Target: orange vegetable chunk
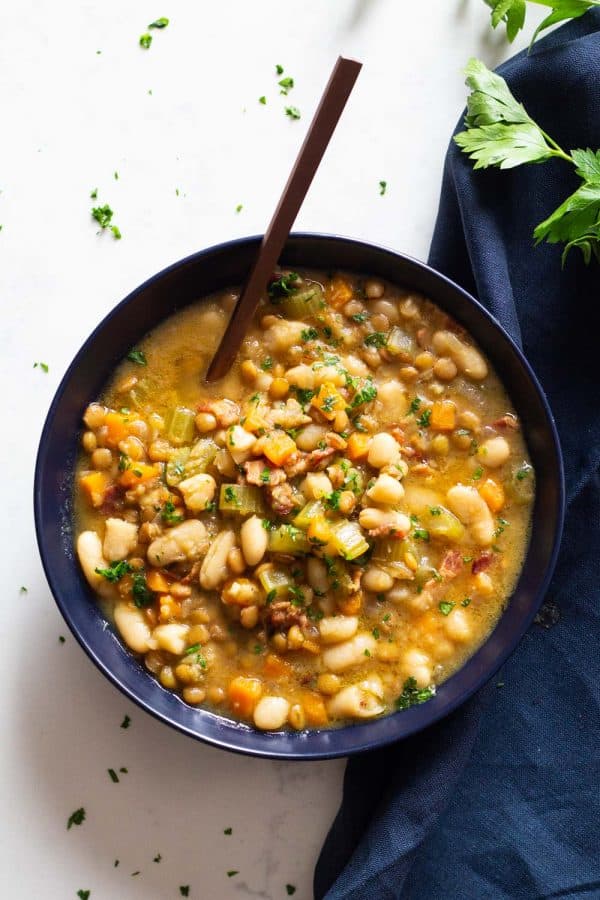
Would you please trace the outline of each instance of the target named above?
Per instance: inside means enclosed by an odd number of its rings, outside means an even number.
[[[488,478],[479,489],[480,496],[484,499],[489,508],[493,512],[498,512],[503,508],[505,501],[505,493],[502,485],[497,482],[492,478]]]
[[[86,495],[89,501],[93,507],[100,507],[104,501],[105,494],[110,482],[110,477],[107,472],[99,471],[94,471],[83,475],[80,479],[80,486]]]
[[[329,305],[337,309],[343,306],[352,299],[353,295],[352,287],[346,280],[338,276],[333,278],[327,287],[325,293],[326,299]]]
[[[238,676],[231,681],[228,688],[228,696],[232,711],[240,717],[249,718],[262,694],[262,684],[258,679],[241,676]]]
[[[453,401],[449,400],[440,400],[433,403],[431,411],[430,425],[433,429],[444,432],[453,430],[455,426],[456,416],[456,407]]]
[[[125,487],[130,488],[147,482],[158,476],[159,470],[154,466],[138,462],[132,462],[131,468],[125,470],[121,475],[118,482]]]
[[[322,726],[327,724],[328,720],[328,716],[324,701],[320,694],[310,691],[304,691],[302,694],[302,701],[307,723],[314,726]]]
[[[296,445],[292,438],[283,431],[279,430],[275,430],[264,437],[263,451],[264,455],[273,463],[277,466],[281,465],[297,450]]]
[[[372,437],[368,434],[357,432],[353,432],[348,439],[347,456],[353,461],[360,461],[366,459],[368,454],[368,449],[371,438]]]

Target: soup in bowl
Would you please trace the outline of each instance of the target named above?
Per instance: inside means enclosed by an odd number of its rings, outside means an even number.
[[[473,300],[419,263],[382,267],[392,254],[350,242],[308,237],[307,263],[319,264],[309,242],[321,243],[321,268],[301,267],[303,238],[296,238],[296,256],[274,273],[232,370],[222,381],[209,385],[202,378],[239,293],[225,269],[198,298],[189,282],[165,310],[106,360],[103,379],[83,405],[78,454],[71,466],[73,567],[80,566],[98,619],[111,622],[124,666],[200,737],[233,736],[233,747],[283,755],[336,755],[409,733],[457,704],[457,694],[446,690],[470,669],[460,700],[494,670],[535,611],[555,552],[560,516],[560,464],[552,426],[540,392],[515,348]],[[501,366],[529,390],[516,402]],[[535,510],[544,507],[551,514],[544,534],[536,534]],[[485,327],[502,336],[496,346],[483,343]],[[335,243],[346,245],[339,269],[333,266]],[[497,638],[512,610],[510,637]],[[529,403],[536,430],[530,429],[523,401]],[[439,282],[460,302],[447,303]]]

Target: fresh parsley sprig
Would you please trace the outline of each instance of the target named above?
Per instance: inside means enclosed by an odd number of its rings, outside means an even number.
[[[579,18],[592,8],[600,5],[600,0],[483,0],[491,9],[491,22],[493,29],[502,24],[505,24],[508,40],[512,42],[525,25],[527,10],[527,2],[548,8],[550,12],[535,30],[531,43],[532,45],[540,33],[553,25],[563,21]]]
[[[581,186],[556,209],[548,218],[537,226],[533,233],[536,242],[561,243],[565,245],[562,256],[563,265],[570,250],[574,247],[580,248],[587,265],[593,254],[600,263],[600,151],[577,149],[567,153],[531,118],[523,106],[515,99],[503,78],[490,70],[479,60],[471,58],[466,69],[466,84],[472,90],[467,102],[466,128],[453,138],[461,149],[473,161],[475,169],[493,167],[508,169],[527,163],[542,163],[554,157],[573,164],[582,181]]]

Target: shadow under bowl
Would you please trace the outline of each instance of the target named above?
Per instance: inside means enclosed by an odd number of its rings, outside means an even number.
[[[294,234],[288,240],[280,262],[286,266],[331,270],[344,269],[380,277],[423,293],[465,327],[487,355],[507,389],[519,417],[536,474],[536,493],[529,546],[519,580],[504,612],[493,632],[466,664],[439,687],[435,696],[424,704],[365,723],[322,731],[264,733],[215,713],[186,705],[177,695],[164,689],[125,647],[103,615],[80,570],[73,548],[73,476],[84,409],[99,395],[111,373],[130,348],[168,316],[208,294],[243,281],[258,250],[260,236],[228,242],[192,255],[160,272],[131,293],[106,316],[80,349],[60,384],[50,408],[41,437],[35,473],[34,502],[37,539],[48,582],[60,610],[76,639],[99,669],[130,699],[165,723],[197,739],[225,749],[266,757],[309,760],[349,755],[394,742],[422,730],[452,711],[488,681],[519,643],[539,607],[554,568],[560,540],[564,510],[564,483],[561,453],[552,414],[540,386],[525,358],[500,325],[476,300],[452,282],[424,264],[381,247],[341,237],[313,234]]]

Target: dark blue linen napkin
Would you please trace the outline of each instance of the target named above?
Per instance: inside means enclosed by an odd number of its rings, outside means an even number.
[[[562,271],[559,247],[532,247],[532,231],[580,182],[567,165],[558,161],[510,170],[477,172],[452,142],[447,156],[439,210],[429,262],[478,297],[520,344],[541,381],[555,415],[565,458],[568,513],[559,562],[540,617],[493,682],[448,718],[411,739],[348,761],[342,804],[322,850],[315,872],[315,897],[330,900],[482,900],[489,898],[600,898],[600,266],[593,262],[587,269],[575,250]],[[600,9],[553,32],[528,54],[519,55],[498,69],[535,120],[564,148],[600,148]]]

